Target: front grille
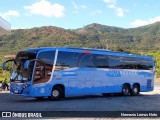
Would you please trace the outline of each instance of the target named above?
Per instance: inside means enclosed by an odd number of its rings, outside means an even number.
[[[152,80],[150,79],[148,79],[147,82],[147,89],[151,89],[151,84]]]

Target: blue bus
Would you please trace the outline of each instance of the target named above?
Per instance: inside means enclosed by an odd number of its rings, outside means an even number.
[[[6,61],[2,63],[2,69],[5,70],[7,62],[12,62],[12,67],[10,81],[10,93],[16,95],[30,96],[39,99],[43,99],[45,96],[53,100],[59,100],[62,98],[69,96],[75,96],[97,94],[101,94],[105,95],[109,93],[120,93],[125,96],[130,95],[136,96],[140,92],[144,92],[153,91],[154,87],[155,63],[153,56],[144,56],[129,54],[122,52],[118,52],[107,50],[96,49],[90,48],[62,48],[34,48],[26,49],[17,53],[15,59],[11,59]]]

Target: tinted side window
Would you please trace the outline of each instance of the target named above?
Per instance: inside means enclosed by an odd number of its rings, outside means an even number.
[[[137,60],[136,59],[128,58],[123,58],[123,63],[124,61],[123,65],[124,63],[124,69],[138,69],[137,66]]]
[[[76,57],[77,53],[71,52],[58,52],[58,55],[56,65],[56,69],[64,69],[76,67]]]
[[[152,62],[151,60],[145,60],[147,59],[143,60],[145,59],[139,59],[141,60],[137,61],[137,67],[138,69],[147,70],[152,70],[153,67]]]
[[[50,78],[52,71],[54,59],[55,53],[54,51],[46,51],[39,53],[38,58],[41,60],[36,62],[36,67],[34,73],[34,77],[33,84],[44,83],[49,81],[50,79]]]
[[[134,69],[147,70],[151,70],[153,66],[152,63],[152,62],[153,61],[144,59],[130,58],[123,58],[124,64],[124,69]]]
[[[77,66],[80,67],[93,67],[93,55],[89,54],[85,54],[84,53],[77,55],[76,60],[77,58]]]
[[[145,62],[146,64],[147,69],[152,70],[153,68],[153,62],[150,60],[149,60]]]
[[[94,66],[98,68],[109,68],[109,60],[107,56],[101,55],[94,55]]]
[[[53,65],[55,55],[55,51],[43,51],[45,52],[41,52],[38,56],[39,60],[40,58],[42,63],[43,61],[43,63]]]
[[[112,68],[123,69],[124,65],[123,67],[123,61],[121,57],[115,56],[110,56],[109,59],[109,68]]]

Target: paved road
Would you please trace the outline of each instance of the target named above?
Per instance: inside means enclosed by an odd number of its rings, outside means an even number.
[[[48,99],[42,100],[44,101],[39,101],[33,98],[31,98],[19,96],[10,95],[9,93],[0,93],[0,111],[160,111],[160,83],[155,83],[155,89],[153,92],[143,93],[142,93],[138,96],[128,96],[126,97],[113,95],[115,96],[106,96],[106,97],[98,95],[93,96],[73,97],[67,98],[63,100],[59,101],[49,101]]]

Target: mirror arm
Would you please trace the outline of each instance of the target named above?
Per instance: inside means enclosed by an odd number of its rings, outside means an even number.
[[[11,60],[7,60],[6,63],[12,61],[16,64],[17,64],[15,60],[16,59],[9,59]]]
[[[2,63],[2,69],[5,70],[6,70],[6,66],[5,68],[6,63],[13,61],[16,65],[16,63],[15,59],[11,59],[9,60],[8,60]]]

